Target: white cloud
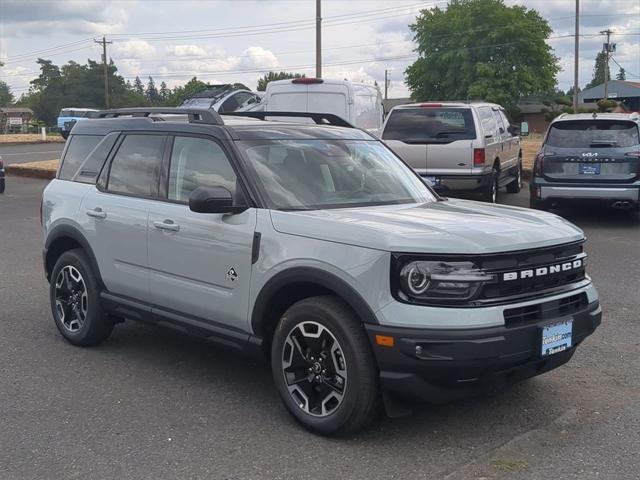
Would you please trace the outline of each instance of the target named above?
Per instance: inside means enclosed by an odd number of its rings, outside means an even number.
[[[114,59],[115,58],[138,59],[150,58],[156,50],[154,46],[144,40],[135,39],[122,42],[115,43],[112,49]]]
[[[279,64],[278,60],[274,54],[270,50],[266,50],[259,46],[251,46],[242,52],[238,62],[238,67],[242,69],[254,69],[261,68],[269,70],[278,68]]]
[[[179,57],[185,57],[189,56],[194,57],[206,57],[208,54],[206,50],[202,47],[197,45],[176,45],[172,46],[166,47],[166,52],[172,55]]]

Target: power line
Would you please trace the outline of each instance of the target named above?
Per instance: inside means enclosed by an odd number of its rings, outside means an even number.
[[[625,71],[625,75],[626,74],[633,77],[640,78],[640,75],[632,73],[626,70],[623,66],[619,64],[615,58],[611,56],[610,59],[611,60],[621,69]]]

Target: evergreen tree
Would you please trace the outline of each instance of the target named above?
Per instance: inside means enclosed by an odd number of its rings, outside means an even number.
[[[265,91],[268,83],[272,81],[287,79],[299,78],[303,78],[306,76],[304,74],[296,73],[291,73],[282,71],[278,72],[270,71],[258,80],[257,87],[257,91]]]
[[[585,88],[591,88],[604,83],[605,81],[605,69],[607,72],[606,78],[611,79],[611,75],[609,70],[606,64],[606,54],[603,50],[597,54],[595,61],[594,71],[592,80],[587,84]]]
[[[153,79],[150,75],[148,78],[148,82],[146,90],[146,96],[149,101],[153,104],[157,104],[159,102],[160,98],[159,94],[154,81]]]
[[[616,77],[617,80],[621,80],[622,81],[626,80],[626,72],[624,68],[620,67],[619,71]]]
[[[171,93],[170,89],[169,89],[164,81],[162,81],[160,85],[159,93],[160,99],[164,102],[168,99]]]
[[[140,95],[145,95],[145,91],[144,86],[141,80],[137,75],[134,81],[133,88],[135,92],[136,93]]]

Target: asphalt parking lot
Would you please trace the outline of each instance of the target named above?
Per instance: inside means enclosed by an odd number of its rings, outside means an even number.
[[[9,176],[6,193],[0,196],[0,479],[177,479],[290,479],[431,479],[507,478],[512,479],[640,479],[640,264],[640,222],[636,216],[620,211],[571,209],[558,212],[583,228],[588,236],[589,271],[599,289],[604,312],[602,327],[580,347],[569,365],[495,394],[440,406],[425,406],[415,416],[399,419],[384,419],[357,437],[337,440],[316,437],[300,429],[282,407],[272,384],[269,369],[184,337],[131,322],[118,326],[109,340],[99,347],[88,349],[72,347],[59,336],[49,313],[48,290],[41,268],[40,197],[46,181]],[[502,194],[502,201],[526,206],[527,191],[517,195]]]

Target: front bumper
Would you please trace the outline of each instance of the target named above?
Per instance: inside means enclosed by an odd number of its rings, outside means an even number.
[[[595,300],[579,311],[567,316],[537,320],[513,326],[500,326],[460,330],[419,329],[381,326],[368,324],[366,328],[378,362],[382,387],[386,393],[410,399],[438,403],[460,398],[507,383],[538,375],[566,363],[572,356],[577,346],[599,326],[602,314],[599,302]],[[542,326],[573,318],[572,347],[562,352],[543,357],[540,352]],[[392,336],[395,340],[393,348],[376,344],[376,335]]]

